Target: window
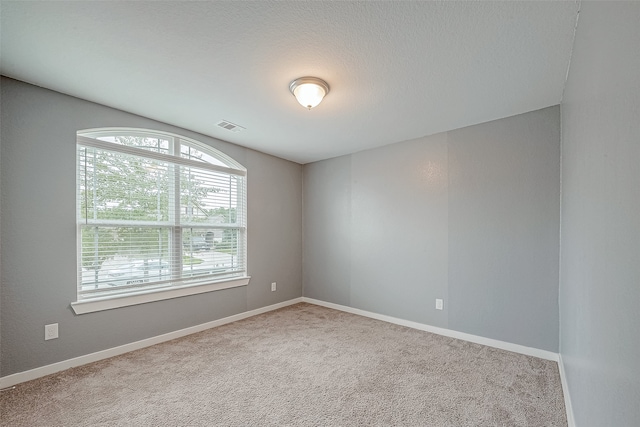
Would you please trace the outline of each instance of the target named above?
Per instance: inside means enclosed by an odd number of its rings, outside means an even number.
[[[231,158],[197,141],[167,133],[134,129],[102,129],[79,132],[77,138],[77,225],[78,247],[78,300],[72,305],[77,314],[247,284],[246,265],[246,170]]]

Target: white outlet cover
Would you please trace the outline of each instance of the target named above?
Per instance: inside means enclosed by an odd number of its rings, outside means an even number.
[[[271,291],[276,291],[276,282],[272,282],[271,285]]]
[[[45,325],[45,340],[55,339],[58,338],[58,323],[53,324]]]
[[[439,310],[443,310],[443,299],[436,299],[436,309]]]

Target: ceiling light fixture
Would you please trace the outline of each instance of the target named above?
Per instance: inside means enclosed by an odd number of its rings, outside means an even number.
[[[291,92],[302,106],[310,110],[312,108],[318,105],[329,92],[329,85],[324,80],[314,77],[302,77],[291,81],[289,88]]]

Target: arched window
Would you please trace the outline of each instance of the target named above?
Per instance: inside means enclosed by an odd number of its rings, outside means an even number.
[[[168,133],[137,129],[96,129],[77,132],[77,145],[78,301],[72,305],[77,313],[99,310],[246,284],[246,169],[225,154],[191,139]]]

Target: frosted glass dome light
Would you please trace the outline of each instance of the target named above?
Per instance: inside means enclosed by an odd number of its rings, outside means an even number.
[[[308,109],[316,107],[329,92],[329,86],[324,80],[313,77],[301,77],[291,82],[289,88],[291,92],[302,106]]]

